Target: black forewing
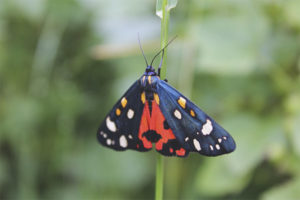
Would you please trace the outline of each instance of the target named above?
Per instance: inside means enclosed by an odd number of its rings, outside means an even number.
[[[179,143],[188,151],[193,151],[208,156],[215,156],[227,153],[233,152],[236,146],[234,141],[227,131],[218,124],[210,117],[200,109],[193,103],[183,95],[164,81],[160,80],[157,86],[157,90],[160,100],[160,108],[175,136]],[[181,96],[185,101],[185,107],[183,108],[178,102],[178,100]],[[176,117],[175,112],[177,110],[177,114],[180,118]],[[191,112],[194,112],[194,115],[192,116]]]
[[[141,96],[142,90],[137,80],[126,92],[114,106],[108,115],[106,116],[98,130],[97,135],[98,141],[103,145],[107,147],[111,148],[115,150],[122,151],[128,149],[132,149],[140,151],[145,151],[149,150],[143,147],[142,142],[138,138],[139,125],[141,118],[144,105],[141,100]],[[117,109],[119,109],[121,115],[117,116]],[[126,99],[126,104],[124,107],[125,101]],[[122,103],[122,98],[123,100],[123,106]]]

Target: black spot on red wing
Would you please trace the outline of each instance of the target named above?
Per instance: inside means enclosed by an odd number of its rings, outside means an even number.
[[[136,145],[131,148],[136,149],[138,149],[136,150],[143,152],[148,151],[151,149],[147,149],[143,146],[143,142],[139,140],[137,143],[138,144],[134,144]]]
[[[176,139],[171,139],[173,140],[168,140],[168,142],[167,143],[163,145],[163,149],[166,148],[170,148],[170,147],[174,149],[174,150],[178,150],[182,147],[181,146]]]
[[[169,125],[165,119],[163,125],[164,125],[164,129],[166,129],[166,130],[170,128]]]
[[[162,150],[158,151],[160,152],[164,155],[169,156],[176,155],[176,151],[182,149],[182,147],[176,139],[169,139],[167,143],[163,144],[163,146]],[[187,156],[189,152],[187,150],[186,153],[183,157],[186,157]]]
[[[144,133],[143,134],[144,138],[145,136],[147,140],[153,143],[155,143],[161,139],[162,137],[161,135],[156,133],[156,131],[152,130],[150,130]]]

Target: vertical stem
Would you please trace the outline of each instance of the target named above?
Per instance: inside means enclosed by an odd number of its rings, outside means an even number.
[[[165,47],[167,45],[168,41],[168,29],[169,23],[170,11],[167,10],[167,8],[168,0],[163,0],[162,11],[161,28],[161,48]],[[164,52],[164,57],[161,70],[161,78],[162,80],[166,78],[166,67],[167,53],[167,49],[165,49]]]
[[[157,153],[156,164],[156,179],[155,196],[155,200],[162,200],[163,198],[163,167],[164,169],[163,160],[163,156]]]
[[[159,154],[157,154],[156,163],[156,179],[155,196],[155,200],[162,200],[163,198],[163,168],[164,170],[163,156]],[[168,0],[163,0],[162,10],[161,29],[161,48],[163,48],[168,42],[168,30],[169,18],[170,14],[168,10],[167,9]],[[165,48],[165,51],[162,65],[161,70],[161,75],[160,75],[162,80],[165,79],[166,75],[166,65],[167,51]]]

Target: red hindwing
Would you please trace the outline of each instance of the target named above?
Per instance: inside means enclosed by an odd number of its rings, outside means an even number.
[[[141,141],[142,141],[145,148],[150,149],[152,148],[152,144],[143,134],[148,131],[154,131],[161,136],[159,140],[155,143],[155,147],[157,151],[161,151],[163,149],[163,145],[168,143],[170,139],[171,140],[177,139],[176,138],[171,129],[165,129],[164,126],[165,118],[160,109],[158,104],[154,101],[152,101],[152,111],[150,116],[149,104],[146,100],[142,115],[139,130],[138,136]],[[176,150],[176,154],[179,156],[184,156],[186,152],[184,148],[180,148],[182,149]],[[175,149],[171,148],[169,150],[170,154],[174,154],[174,150]]]

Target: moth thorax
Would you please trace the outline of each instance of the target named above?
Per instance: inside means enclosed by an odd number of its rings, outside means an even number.
[[[146,91],[146,100],[150,101],[154,100],[154,95],[152,91]]]

